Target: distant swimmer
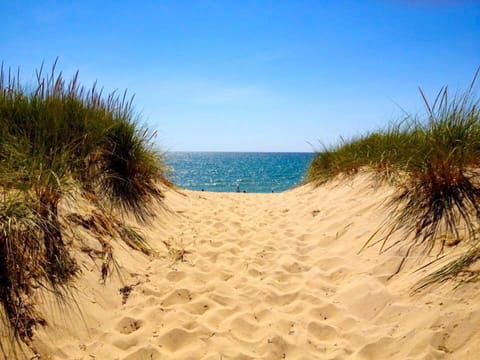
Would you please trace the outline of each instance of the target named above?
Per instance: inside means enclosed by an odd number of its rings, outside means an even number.
[[[236,192],[239,193],[240,193],[240,189],[239,185],[237,185]]]

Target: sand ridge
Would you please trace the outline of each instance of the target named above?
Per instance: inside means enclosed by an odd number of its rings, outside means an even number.
[[[99,282],[95,264],[85,256],[81,260],[83,273],[77,284],[77,306],[67,306],[62,314],[56,306],[46,305],[50,325],[38,331],[34,345],[45,358],[58,359],[477,359],[480,353],[480,305],[475,300],[480,292],[478,284],[470,284],[453,292],[450,285],[415,295],[410,292],[411,287],[423,274],[407,270],[388,281],[389,276],[401,260],[401,252],[394,250],[379,256],[378,249],[370,249],[358,254],[360,248],[387,215],[381,205],[393,192],[386,186],[379,190],[364,174],[346,182],[328,184],[316,189],[306,186],[278,194],[251,194],[168,191],[166,201],[169,211],[162,211],[153,223],[142,228],[151,244],[159,251],[159,258],[149,258],[117,244],[115,249],[122,276],[115,276],[104,286]],[[126,298],[118,290],[125,285],[131,286]]]

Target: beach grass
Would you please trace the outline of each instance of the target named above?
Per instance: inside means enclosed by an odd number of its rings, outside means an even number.
[[[406,230],[409,235],[398,243],[408,242],[408,255],[416,248],[429,253],[436,251],[441,254],[446,244],[477,243],[480,217],[480,174],[479,170],[480,148],[480,100],[474,93],[475,85],[480,69],[476,73],[468,89],[462,93],[451,96],[447,87],[442,88],[434,100],[430,102],[420,89],[426,110],[424,115],[408,115],[401,121],[386,128],[348,140],[342,140],[339,144],[317,152],[306,174],[306,180],[318,185],[328,181],[340,174],[349,175],[357,173],[361,169],[366,169],[381,180],[387,180],[396,186],[398,190],[395,196],[388,204],[391,211],[390,220],[385,224],[386,232],[376,232],[385,234],[382,240],[382,250],[386,245],[391,235],[400,230]],[[458,270],[458,266],[450,264],[447,268]],[[466,263],[462,256],[458,261]],[[439,279],[440,271],[434,279]],[[366,245],[370,245],[373,236]],[[469,252],[469,259],[474,258]]]
[[[97,199],[103,208],[119,214],[130,212],[141,222],[146,222],[152,213],[151,205],[163,198],[157,182],[165,179],[165,166],[154,146],[154,133],[141,126],[132,106],[132,99],[126,93],[105,95],[95,84],[89,89],[79,83],[78,72],[68,81],[56,70],[56,61],[46,74],[42,66],[36,73],[36,85],[30,89],[21,83],[20,72],[1,67],[0,75],[0,302],[3,307],[6,323],[10,325],[16,338],[27,342],[31,339],[33,327],[42,321],[31,300],[34,290],[38,284],[56,289],[66,286],[79,270],[63,231],[59,216],[59,203],[79,191],[90,198]],[[129,227],[125,227],[123,239],[132,247],[147,252],[148,247],[142,236]]]

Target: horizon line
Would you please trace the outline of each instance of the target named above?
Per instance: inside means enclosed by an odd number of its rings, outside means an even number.
[[[173,151],[165,151],[162,153],[298,153],[313,154],[317,152],[315,151],[248,151],[226,150],[175,150]]]

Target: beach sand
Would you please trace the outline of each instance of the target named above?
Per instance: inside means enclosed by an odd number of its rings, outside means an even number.
[[[411,287],[431,269],[414,272],[418,267],[432,259],[424,258],[409,263],[403,272],[389,280],[401,260],[404,250],[395,248],[380,255],[378,246],[358,252],[388,214],[382,204],[391,197],[393,190],[386,186],[378,187],[363,174],[351,180],[335,181],[318,188],[304,186],[279,194],[217,193],[167,190],[164,209],[158,207],[158,215],[152,224],[141,226],[141,230],[158,253],[158,257],[150,258],[119,243],[114,244],[114,252],[119,268],[104,286],[100,280],[99,263],[78,250],[77,256],[82,272],[72,293],[76,301],[57,302],[47,294],[39,300],[49,326],[37,329],[33,345],[45,359],[476,359],[480,358],[480,283],[471,283],[455,290],[452,282],[412,295]],[[80,229],[76,229],[78,235],[93,246],[96,242]],[[67,209],[72,212],[85,210]]]

